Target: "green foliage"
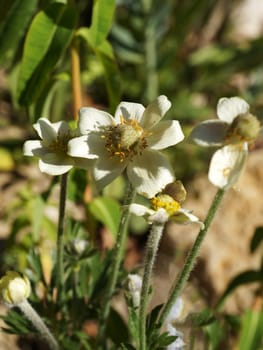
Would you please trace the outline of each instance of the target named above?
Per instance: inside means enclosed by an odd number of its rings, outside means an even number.
[[[13,60],[15,54],[20,45],[20,42],[23,36],[29,22],[35,10],[36,10],[37,0],[22,0],[10,1],[1,0],[0,3],[1,12],[0,23],[0,30],[1,34],[0,39],[0,64],[9,67]]]
[[[101,222],[110,230],[113,235],[113,237],[116,237],[118,230],[121,212],[120,211],[120,206],[117,201],[111,198],[101,197],[96,197],[89,205],[89,209],[96,219]]]
[[[77,19],[77,11],[73,5],[65,5],[55,2],[49,5],[45,10],[39,12],[35,17],[32,22],[26,37],[21,65],[17,91],[18,100],[21,105],[30,105],[38,97],[54,67],[67,47],[73,34]]]

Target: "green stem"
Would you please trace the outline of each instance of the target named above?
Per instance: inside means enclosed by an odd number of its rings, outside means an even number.
[[[51,350],[58,350],[59,348],[57,341],[55,339],[43,321],[38,314],[27,300],[26,298],[25,300],[16,306],[22,311],[25,316],[33,325],[38,331],[47,343],[50,349]]]
[[[147,103],[153,101],[157,97],[159,88],[157,69],[157,61],[156,40],[156,36],[155,27],[153,22],[151,18],[151,14],[152,0],[143,0],[143,6],[146,20],[145,31],[145,60],[146,82],[146,90],[145,95]]]
[[[67,184],[67,180],[68,174],[61,174],[60,184],[60,188],[59,209],[58,226],[57,231],[57,266],[56,264],[57,272],[56,278],[57,292],[57,301],[60,306],[64,298],[64,266],[63,262],[64,242],[63,243],[64,230],[65,208],[66,204]]]
[[[127,227],[129,216],[129,205],[133,202],[135,195],[135,191],[129,183],[124,200],[123,207],[122,216],[119,225],[118,233],[116,239],[115,245],[112,252],[113,258],[111,272],[109,275],[108,284],[106,288],[105,295],[102,306],[99,322],[100,327],[98,337],[98,345],[100,346],[105,345],[105,337],[106,325],[108,317],[110,310],[110,304],[113,293],[114,293],[117,282],[120,267],[123,256],[124,249],[127,237]]]
[[[150,289],[152,273],[157,252],[164,228],[164,224],[156,224],[158,223],[152,225],[151,232],[148,239],[146,249],[146,253],[144,265],[144,270],[140,301],[139,316],[139,341],[140,345],[139,350],[147,350],[146,337],[146,330],[147,308],[149,301]]]
[[[208,212],[207,216],[204,222],[204,228],[200,230],[200,231],[190,251],[187,256],[182,270],[175,282],[170,291],[170,296],[169,294],[168,300],[164,306],[159,318],[159,324],[161,328],[166,319],[169,313],[177,298],[181,292],[189,278],[190,274],[192,271],[196,262],[202,243],[204,239],[212,221],[219,206],[223,197],[225,190],[219,189],[216,194]]]

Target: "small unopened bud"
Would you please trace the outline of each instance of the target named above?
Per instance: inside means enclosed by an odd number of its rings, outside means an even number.
[[[181,181],[179,180],[173,182],[168,184],[163,191],[163,193],[168,195],[178,202],[181,203],[185,201],[187,193]]]
[[[78,238],[77,238],[72,241],[72,246],[75,252],[79,255],[81,255],[87,247],[88,246],[88,242],[86,240]]]
[[[247,114],[242,114],[235,118],[230,126],[226,136],[226,141],[230,143],[248,142],[252,142],[253,141],[258,137],[260,130],[260,123],[258,119],[253,115],[249,113],[245,113]]]
[[[1,278],[0,283],[0,293],[2,301],[9,306],[14,306],[19,304],[26,300],[29,297],[31,290],[29,279],[26,276],[14,271],[8,271],[5,276]]]
[[[140,303],[140,296],[142,285],[142,277],[136,274],[129,274],[128,277],[128,288],[132,298],[133,305],[134,307],[138,307]]]

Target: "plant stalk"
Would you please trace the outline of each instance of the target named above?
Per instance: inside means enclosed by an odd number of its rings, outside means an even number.
[[[58,350],[59,346],[57,342],[43,321],[35,310],[27,300],[26,298],[24,301],[17,305],[18,307],[22,312],[25,316],[33,325],[38,331],[46,342],[51,350]]]
[[[71,79],[73,98],[73,110],[74,118],[77,122],[78,118],[78,112],[82,105],[82,99],[81,82],[80,67],[79,46],[79,42],[77,38],[74,38],[70,49],[71,63]]]
[[[144,264],[144,270],[140,301],[139,316],[139,338],[140,350],[147,350],[146,337],[146,328],[147,312],[147,308],[149,303],[150,295],[150,289],[152,273],[156,257],[157,252],[162,235],[165,224],[155,223],[152,226],[150,234],[148,238],[146,249],[146,254]]]
[[[57,271],[56,281],[57,287],[57,301],[60,306],[64,298],[64,263],[63,258],[64,254],[64,229],[65,211],[67,191],[67,182],[68,174],[66,173],[61,175],[60,184],[59,212],[57,232],[57,267],[56,265]]]
[[[129,182],[124,200],[123,207],[122,216],[119,225],[118,233],[116,239],[115,245],[113,251],[113,258],[111,272],[109,276],[111,277],[108,280],[108,284],[106,288],[105,295],[103,302],[100,316],[99,323],[98,345],[101,346],[105,345],[105,337],[106,325],[110,310],[110,302],[116,286],[119,272],[124,250],[127,237],[127,230],[128,220],[130,215],[129,210],[129,205],[133,202],[135,195],[135,191]]]
[[[159,323],[160,327],[163,325],[169,313],[177,298],[181,294],[182,290],[187,282],[196,262],[202,243],[204,239],[212,221],[218,209],[224,195],[225,191],[224,189],[219,189],[216,194],[212,203],[209,209],[208,213],[204,222],[204,228],[200,230],[198,235],[192,247],[187,256],[182,270],[178,277],[173,285],[170,290],[170,294],[166,303],[163,308],[159,317]]]

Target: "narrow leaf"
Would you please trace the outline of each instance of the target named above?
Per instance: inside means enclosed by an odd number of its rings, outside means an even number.
[[[90,38],[93,46],[96,47],[100,45],[106,38],[108,34],[111,27],[115,8],[115,0],[95,0],[93,6],[92,19],[91,26],[89,30],[90,32]]]
[[[103,197],[97,197],[90,203],[89,208],[91,212],[97,220],[101,222],[110,230],[114,237],[116,237],[121,214],[120,211],[120,207],[118,203],[114,199]]]
[[[250,251],[253,253],[263,241],[263,227],[257,227],[254,233],[253,237],[251,241],[250,247]]]
[[[16,51],[19,46],[20,41],[25,32],[27,26],[36,8],[37,4],[37,0],[18,0],[10,2],[5,0],[1,0],[0,3],[1,12],[0,39],[0,63],[4,65],[9,65]]]
[[[45,10],[38,13],[33,20],[26,38],[23,55],[17,92],[19,103],[23,105],[30,105],[39,94],[43,88],[51,72],[63,54],[69,43],[77,20],[77,13],[76,8],[71,5],[64,5],[60,3],[51,3]]]

